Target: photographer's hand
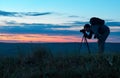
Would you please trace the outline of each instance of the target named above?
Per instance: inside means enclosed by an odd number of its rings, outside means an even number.
[[[84,34],[84,38],[85,36],[86,38],[91,39],[93,34],[92,32],[88,33],[85,32]]]

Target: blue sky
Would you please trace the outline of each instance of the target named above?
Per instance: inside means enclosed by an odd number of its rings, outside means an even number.
[[[51,0],[1,0],[0,5],[1,10],[9,11],[28,12],[42,12],[46,11],[55,12],[69,14],[78,15],[88,17],[94,16],[98,16],[106,18],[111,18],[113,15],[114,17],[113,19],[119,20],[120,18],[118,18],[120,15],[119,16],[120,11],[119,9],[120,5],[120,1],[118,0],[74,0],[76,1],[70,0],[53,0],[55,1]]]
[[[93,17],[99,17],[105,20],[107,25],[110,27],[112,33],[110,35],[108,42],[120,42],[120,36],[119,38],[120,30],[120,1],[118,0],[1,0],[0,3],[0,33],[9,35],[7,34],[38,34],[42,35],[44,34],[49,36],[66,36],[66,37],[71,35],[76,37],[76,39],[79,38],[79,30],[82,29],[82,26],[87,23],[88,23],[90,18]],[[14,42],[14,38],[10,38],[13,39]],[[82,35],[81,33],[80,36]]]

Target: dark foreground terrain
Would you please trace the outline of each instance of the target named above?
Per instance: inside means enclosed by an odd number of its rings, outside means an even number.
[[[78,55],[74,55],[63,57],[65,56],[54,57],[51,52],[45,49],[41,48],[42,49],[37,50],[34,52],[25,56],[21,54],[18,54],[20,55],[14,57],[10,57],[6,56],[7,57],[1,57],[0,60],[0,78],[120,78],[120,54],[105,54],[101,55],[95,54],[90,55],[88,54]]]
[[[102,55],[98,55],[97,52],[97,44],[95,43],[89,43],[90,48],[92,53],[90,54],[89,55],[86,47],[83,43],[83,45],[80,52],[80,43],[0,43],[0,78],[120,78],[120,44],[118,43],[107,43],[105,53]]]

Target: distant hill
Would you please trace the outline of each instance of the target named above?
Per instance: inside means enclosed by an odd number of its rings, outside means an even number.
[[[82,45],[81,49],[80,51],[80,47],[81,43],[0,43],[0,56],[12,56],[20,54],[18,53],[27,54],[33,52],[40,49],[44,49],[48,50],[54,54],[55,55],[66,55],[71,54],[84,53],[88,53],[88,52],[87,48],[85,44]],[[106,43],[106,46],[105,53],[120,53],[120,43]],[[90,49],[92,53],[97,53],[98,49],[97,48],[97,43],[89,43]]]

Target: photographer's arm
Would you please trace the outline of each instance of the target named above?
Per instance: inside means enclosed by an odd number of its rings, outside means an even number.
[[[101,39],[101,34],[98,33],[99,26],[92,26],[91,29],[95,35],[94,38]]]

